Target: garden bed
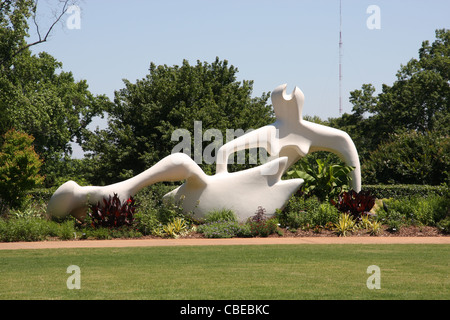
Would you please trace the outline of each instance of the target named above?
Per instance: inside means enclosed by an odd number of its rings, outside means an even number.
[[[371,235],[365,230],[357,230],[345,236],[348,237],[450,237],[450,235],[442,232],[437,227],[425,226],[406,226],[397,231],[389,231],[387,226],[383,226],[382,230],[376,235]],[[289,230],[289,228],[277,228],[281,232],[271,234],[266,238],[278,238],[283,237],[287,238],[306,237],[340,237],[333,230],[323,229],[319,231],[309,230]],[[204,234],[197,232],[191,232],[187,234],[178,236],[177,239],[205,239]],[[150,235],[141,237],[138,239],[162,239],[164,238]]]

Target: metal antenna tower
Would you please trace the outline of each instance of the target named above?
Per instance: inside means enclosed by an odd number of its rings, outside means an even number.
[[[341,3],[342,1],[340,0],[339,7],[340,24],[339,37],[339,114],[342,114],[342,12],[341,7],[342,9]]]

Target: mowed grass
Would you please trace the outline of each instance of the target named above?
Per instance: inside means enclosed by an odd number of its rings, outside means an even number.
[[[272,245],[250,246],[218,246],[119,248],[15,250],[0,251],[0,299],[116,299],[188,300],[269,299],[280,300],[343,299],[450,299],[449,276],[450,246],[445,245]],[[366,282],[369,276],[366,269],[373,264],[380,268],[381,289],[368,289]],[[73,274],[66,273],[69,265],[76,265],[81,269],[80,289],[68,290],[66,281]]]

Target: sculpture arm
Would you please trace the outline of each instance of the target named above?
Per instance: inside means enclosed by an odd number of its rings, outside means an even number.
[[[316,134],[312,142],[309,153],[317,151],[327,151],[335,154],[349,166],[353,166],[355,169],[350,173],[351,181],[351,187],[358,192],[361,190],[361,171],[359,157],[355,144],[349,135],[344,131],[333,128],[320,125],[305,121],[303,121],[304,126],[313,129]]]
[[[268,125],[249,132],[227,143],[220,147],[217,153],[216,162],[216,174],[220,173],[227,172],[227,168],[228,160],[229,156],[235,152],[246,149],[255,148],[265,148],[269,154],[280,150],[276,150],[276,135],[277,129],[272,125]]]

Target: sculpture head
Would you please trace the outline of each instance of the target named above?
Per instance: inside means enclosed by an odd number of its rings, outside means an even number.
[[[287,94],[286,91],[287,84],[284,84],[277,87],[272,93],[271,97],[272,103],[277,120],[286,121],[300,121],[302,118],[302,112],[304,101],[304,95],[302,91],[296,86],[291,94]]]
[[[47,209],[47,213],[52,216],[61,217],[65,216],[72,211],[72,207],[74,202],[75,195],[75,189],[79,188],[79,186],[76,182],[72,181],[68,181],[59,187],[52,196],[49,202]]]

